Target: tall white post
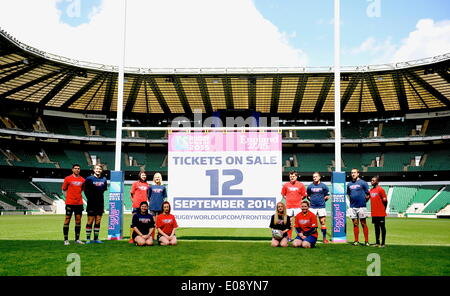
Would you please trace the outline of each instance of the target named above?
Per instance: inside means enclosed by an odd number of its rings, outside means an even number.
[[[335,100],[334,104],[335,108],[334,118],[335,124],[335,172],[341,172],[341,120],[340,79],[340,0],[334,0],[334,70]]]
[[[126,26],[127,4],[127,0],[123,0],[123,14],[124,12],[123,21],[123,31],[120,40],[121,42],[119,46],[121,50],[120,53],[121,63],[119,64],[118,81],[118,92],[117,109],[116,132],[115,158],[115,171],[120,171],[121,169],[122,133],[123,109],[123,100],[124,78],[125,57],[126,37]]]

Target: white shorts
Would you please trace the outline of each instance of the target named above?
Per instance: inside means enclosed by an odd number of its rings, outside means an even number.
[[[319,217],[323,217],[327,216],[327,213],[325,208],[310,208],[309,210],[315,215]]]
[[[295,216],[303,210],[300,208],[288,208],[290,209],[286,209],[287,216],[292,217],[290,216]]]
[[[361,218],[359,219],[367,218],[368,216],[368,212],[366,207],[361,207],[359,208],[349,208],[347,211],[347,215],[352,219]]]

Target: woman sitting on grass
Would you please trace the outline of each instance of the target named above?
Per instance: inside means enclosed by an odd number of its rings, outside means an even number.
[[[288,247],[288,235],[287,233],[291,228],[290,218],[287,215],[286,211],[286,207],[283,202],[278,202],[276,206],[276,211],[274,215],[272,215],[270,226],[269,226],[272,230],[272,244],[271,242],[272,247],[277,247],[279,246],[284,247]],[[275,235],[277,232],[282,235],[282,237],[278,237]]]
[[[158,231],[158,240],[160,244],[164,246],[167,245],[177,245],[177,240],[175,235],[175,231],[178,226],[175,217],[170,213],[171,209],[169,201],[165,201],[162,205],[162,210],[163,210],[162,214],[158,215],[156,222],[156,226]]]
[[[132,218],[132,226],[133,230],[132,237],[137,246],[149,246],[153,245],[153,241],[151,233],[154,229],[154,222],[153,217],[148,211],[148,202],[144,201],[140,203],[139,210]]]

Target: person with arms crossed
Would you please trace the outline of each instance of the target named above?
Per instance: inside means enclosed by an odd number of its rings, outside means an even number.
[[[167,245],[177,245],[177,240],[175,235],[175,231],[178,226],[175,217],[170,213],[171,209],[170,203],[166,200],[162,205],[163,212],[160,214],[156,220],[156,227],[158,231],[158,240],[160,244],[164,246]]]
[[[296,215],[295,219],[295,223],[294,228],[295,226],[297,232],[297,236],[293,243],[293,247],[312,248],[315,246],[317,239],[318,235],[317,230],[318,225],[317,221],[317,217],[309,209],[309,202],[304,200],[301,204],[302,211]]]
[[[375,246],[380,247],[384,247],[385,243],[386,233],[385,222],[387,203],[387,196],[384,189],[379,185],[379,176],[374,176],[371,180],[372,187],[370,190],[370,196],[371,210],[372,222],[375,228],[376,244]],[[380,231],[381,233],[381,245],[380,242]]]
[[[84,209],[83,204],[82,192],[84,188],[85,179],[80,176],[80,164],[73,164],[72,169],[72,174],[64,179],[62,187],[63,194],[65,195],[66,211],[65,219],[63,227],[64,245],[68,245],[70,244],[68,239],[69,227],[72,215],[75,214],[75,244],[84,244],[79,238],[81,229],[81,225],[82,213]]]
[[[84,191],[87,199],[87,207],[86,209],[88,217],[86,226],[86,230],[87,244],[91,243],[90,237],[91,239],[92,227],[95,219],[94,232],[94,239],[93,243],[103,243],[99,238],[100,227],[101,223],[102,216],[104,212],[104,193],[107,189],[107,182],[106,177],[102,176],[103,167],[100,164],[95,165],[93,170],[94,174],[86,178]]]
[[[147,176],[145,172],[141,171],[138,175],[138,180],[132,184],[132,187],[130,193],[130,197],[132,201],[132,215],[140,211],[139,206],[140,208],[140,204],[144,201],[147,202],[148,200],[148,192],[149,186],[146,180]],[[133,227],[131,227],[130,232],[130,238],[129,243],[134,243],[132,236],[133,231],[134,231]]]
[[[370,246],[369,241],[369,234],[366,219],[368,216],[366,205],[367,201],[369,198],[369,189],[367,183],[363,180],[359,178],[359,173],[358,169],[354,168],[351,171],[351,176],[352,180],[347,184],[347,194],[350,200],[350,207],[348,210],[348,216],[352,219],[353,225],[354,235],[355,239],[353,243],[355,246],[359,245],[359,220],[361,223],[363,230],[365,241],[364,246]]]
[[[161,213],[162,213],[162,204],[167,198],[167,192],[166,188],[162,183],[162,177],[160,173],[155,173],[153,179],[153,180],[155,184],[150,186],[148,191],[149,197],[148,196],[150,207],[150,212],[154,218],[156,223],[157,216]],[[153,240],[154,238],[154,231],[152,234]]]
[[[303,199],[306,195],[306,189],[303,183],[297,180],[299,174],[295,171],[290,171],[289,176],[290,181],[284,184],[282,188],[281,195],[286,201],[287,215],[291,217],[291,227],[294,223],[294,218],[297,214],[301,212],[301,203]],[[288,232],[288,240],[292,242],[292,227]]]
[[[132,220],[132,226],[133,230],[132,237],[135,242],[137,246],[153,246],[153,240],[151,236],[151,232],[153,231],[155,225],[153,217],[148,211],[148,204],[146,201],[142,201],[139,207],[139,211],[134,214]]]
[[[327,228],[326,227],[326,214],[327,216],[326,210],[325,203],[329,198],[329,191],[328,186],[321,182],[321,177],[319,172],[313,172],[313,182],[307,188],[307,197],[310,202],[310,211],[319,217],[323,239],[323,243],[327,243],[329,242],[326,237]]]
[[[272,235],[272,244],[271,242],[272,247],[277,247],[279,246],[284,247],[288,247],[288,240],[287,233],[291,228],[290,217],[287,216],[286,212],[286,208],[283,202],[278,202],[276,205],[276,210],[274,215],[272,215],[271,220],[270,227],[272,231],[277,230],[281,232],[282,236],[280,239]]]

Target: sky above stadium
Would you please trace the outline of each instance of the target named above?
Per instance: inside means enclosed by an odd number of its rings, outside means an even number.
[[[158,68],[223,67],[275,67],[328,66],[333,64],[333,0],[139,0],[127,0],[126,66]],[[398,62],[430,57],[450,52],[450,0],[341,0],[341,65],[362,65]],[[3,0],[0,12],[0,27],[25,43],[41,50],[71,58],[111,65],[120,64],[120,38],[123,13],[121,1],[111,0]]]

